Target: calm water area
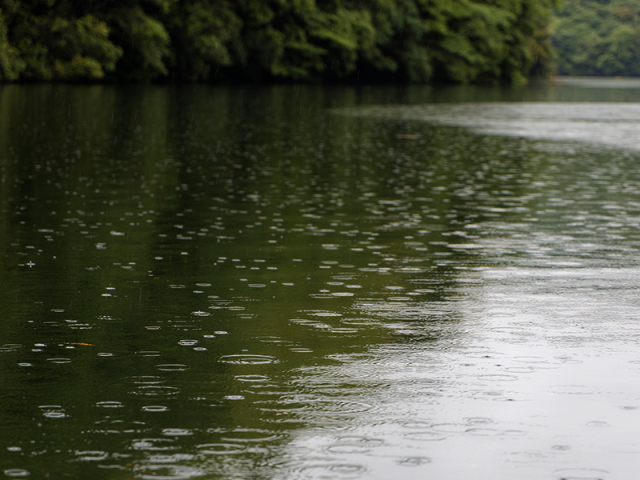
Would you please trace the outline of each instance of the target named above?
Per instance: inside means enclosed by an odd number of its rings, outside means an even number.
[[[481,87],[208,86],[0,85],[0,475],[8,478],[122,480],[136,479],[383,480],[634,479],[640,458],[640,81],[578,78],[519,88]]]

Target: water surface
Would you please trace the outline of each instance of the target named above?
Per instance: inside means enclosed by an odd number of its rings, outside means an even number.
[[[584,80],[508,90],[485,87],[344,88],[340,87],[224,87],[5,86],[0,89],[0,282],[0,373],[0,469],[6,477],[125,479],[283,479],[495,479],[632,478],[639,458],[640,390],[633,380],[640,372],[638,305],[640,198],[637,127],[640,115],[640,91],[632,85],[587,84]]]

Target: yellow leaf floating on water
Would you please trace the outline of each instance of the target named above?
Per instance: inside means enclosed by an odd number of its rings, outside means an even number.
[[[90,346],[95,346],[94,344],[84,343],[71,342],[68,344],[73,345]]]

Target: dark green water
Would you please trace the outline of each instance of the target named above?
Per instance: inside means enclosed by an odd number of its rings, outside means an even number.
[[[525,89],[471,88],[213,87],[3,86],[0,91],[0,470],[6,477],[120,479],[384,479],[399,475],[408,478],[629,478],[640,454],[634,439],[639,424],[640,389],[629,380],[640,372],[638,308],[640,216],[640,159],[632,133],[625,133],[625,149],[611,148],[611,138],[636,129],[640,91],[633,86],[593,88],[580,84],[529,87]]]

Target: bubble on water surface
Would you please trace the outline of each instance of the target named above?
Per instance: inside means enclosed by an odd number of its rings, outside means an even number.
[[[200,311],[195,311],[191,313],[193,314],[191,315],[197,316],[204,317],[212,315],[208,312]]]

